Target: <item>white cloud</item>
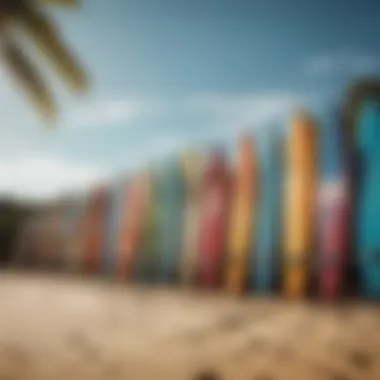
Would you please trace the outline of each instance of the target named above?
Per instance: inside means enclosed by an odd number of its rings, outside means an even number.
[[[133,100],[114,99],[116,100],[92,101],[88,102],[74,108],[63,120],[64,125],[70,128],[107,127],[124,124],[136,119],[145,112],[144,105],[140,102]]]
[[[169,135],[163,135],[152,138],[145,144],[137,148],[128,150],[128,153],[121,156],[120,161],[122,162],[119,168],[120,172],[127,169],[132,171],[141,169],[150,165],[159,165],[165,158],[179,153],[180,150],[187,144],[188,140],[185,135],[179,134],[173,134]]]
[[[0,136],[0,161],[5,157],[13,156],[21,153],[32,146],[32,143],[18,134],[5,131],[1,131]]]
[[[153,140],[149,145],[147,150],[152,158],[160,157],[169,154],[171,154],[177,150],[182,147],[186,140],[185,136],[177,134],[176,135],[172,134],[173,135],[160,136]]]
[[[83,98],[61,98],[58,93],[52,91],[56,99],[60,112],[57,127],[66,130],[70,130],[101,127],[108,128],[113,126],[126,125],[131,122],[154,113],[160,112],[163,105],[154,99],[148,98],[141,98],[133,96],[128,97],[124,95],[92,94]],[[25,93],[15,81],[11,79],[0,65],[0,97],[4,106],[0,115],[1,125],[12,125],[25,130],[32,123],[34,128],[41,128],[45,125],[37,111]]]
[[[285,117],[291,110],[307,99],[293,93],[272,92],[274,93],[255,93],[228,95],[229,94],[211,94],[198,96],[190,100],[189,105],[191,109],[205,114],[220,133],[224,129],[235,131],[245,128],[252,129],[261,127]]]
[[[380,70],[380,57],[372,54],[344,51],[342,52],[338,52],[322,54],[311,57],[306,62],[306,69],[310,74],[317,75],[328,75],[341,73],[358,75],[363,74],[370,74]]]
[[[94,167],[90,165],[84,165],[64,156],[58,157],[40,150],[39,139],[34,142],[20,131],[17,138],[3,131],[4,139],[0,141],[0,193],[36,199],[46,199],[70,190],[83,189],[111,175],[118,175],[125,169],[139,169],[150,164],[157,164],[167,156],[178,154],[186,144],[200,145],[207,140],[214,141],[217,137],[230,141],[241,128],[253,129],[278,120],[282,123],[286,122],[286,115],[293,108],[307,99],[290,92],[277,92],[259,93],[220,94],[216,93],[200,94],[177,100],[168,99],[158,102],[148,100],[142,101],[123,98],[112,100],[92,100],[75,108],[64,121],[63,129],[67,128],[73,131],[77,128],[108,127],[114,125],[123,125],[146,116],[156,117],[159,112],[166,112],[165,117],[175,110],[175,118],[194,118],[197,124],[195,129],[178,130],[173,134],[169,134],[167,130],[162,134],[148,135],[145,143],[135,145],[121,152],[117,162],[104,168]],[[48,138],[43,138],[41,144],[47,146]]]
[[[167,105],[163,102],[150,99],[128,98],[124,97],[116,98],[105,98],[101,99],[92,99],[85,102],[74,107],[66,113],[61,123],[63,128],[89,128],[104,127],[106,128],[114,126],[126,125],[131,122],[141,118],[146,118],[150,116],[155,115],[164,110]]]
[[[104,171],[98,168],[71,162],[65,159],[28,153],[22,155],[0,160],[0,194],[5,195],[10,195],[16,197],[40,200],[56,196],[67,191],[80,191],[104,178]]]

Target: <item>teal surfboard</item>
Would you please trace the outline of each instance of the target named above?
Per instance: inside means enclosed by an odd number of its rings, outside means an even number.
[[[180,266],[180,258],[183,226],[184,208],[184,180],[181,166],[179,160],[172,159],[162,164],[157,176],[157,191],[159,207],[159,220],[160,238],[159,249],[160,257],[159,268],[160,280],[167,283],[172,283],[178,279]]]
[[[359,277],[361,289],[365,297],[373,299],[380,299],[380,234],[379,230],[380,210],[380,107],[380,101],[367,100],[363,102],[359,114],[355,132],[359,161],[360,179],[357,191],[358,203],[356,223],[357,231],[357,259],[359,271]]]
[[[123,180],[110,185],[108,192],[108,208],[105,226],[106,230],[102,258],[102,267],[105,274],[112,276],[116,276],[117,265],[119,254],[119,243],[118,239],[120,235],[121,217],[122,217],[125,189],[127,185],[127,181]]]
[[[251,281],[252,290],[259,293],[264,293],[273,292],[278,269],[280,244],[281,238],[281,223],[282,217],[281,208],[282,190],[282,178],[283,146],[281,133],[278,128],[265,129],[259,139],[258,149],[260,170],[259,193],[259,206],[257,224],[257,231],[256,235],[253,255],[254,259],[252,271],[253,277]]]

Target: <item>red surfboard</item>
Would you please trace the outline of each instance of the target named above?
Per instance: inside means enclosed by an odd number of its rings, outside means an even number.
[[[201,216],[200,250],[199,267],[198,271],[199,285],[202,287],[214,287],[220,283],[222,275],[226,238],[230,188],[229,179],[229,172],[225,157],[222,151],[216,150],[210,155],[204,174]]]
[[[340,295],[343,288],[344,278],[346,273],[347,255],[349,231],[350,197],[350,185],[349,181],[346,143],[344,135],[347,131],[344,125],[342,125],[342,117],[338,112],[334,112],[331,122],[321,128],[320,180],[318,192],[320,221],[319,226],[320,240],[319,259],[320,263],[319,268],[319,293],[322,299],[326,301],[332,301],[337,299]]]

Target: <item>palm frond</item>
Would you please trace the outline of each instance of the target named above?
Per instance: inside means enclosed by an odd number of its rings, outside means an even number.
[[[56,119],[57,111],[53,98],[37,68],[31,63],[20,47],[13,41],[3,36],[1,37],[0,44],[3,62],[13,76],[13,77],[17,79],[19,84],[27,93],[33,104],[37,107],[39,111],[46,119],[51,120]]]
[[[35,7],[25,3],[24,6],[18,15],[18,20],[25,30],[28,36],[33,39],[35,43],[45,54],[50,60],[56,70],[63,79],[76,91],[81,92],[86,90],[88,86],[88,80],[86,71],[82,67],[62,40],[60,35],[46,15],[45,15]]]

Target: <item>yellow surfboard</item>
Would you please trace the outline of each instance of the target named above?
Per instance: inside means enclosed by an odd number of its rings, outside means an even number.
[[[244,134],[240,140],[238,150],[237,164],[235,173],[235,177],[232,182],[232,192],[227,252],[226,271],[226,287],[228,291],[235,293],[240,293],[245,290],[248,274],[250,251],[255,220],[257,199],[256,188],[257,173],[256,158],[252,139]]]
[[[203,169],[202,168],[202,157],[196,151],[188,150],[182,156],[182,165],[185,182],[184,221],[182,247],[180,269],[180,280],[183,285],[190,285],[195,283],[196,277],[196,272],[200,251],[199,253],[201,205],[201,190]]]
[[[314,242],[315,216],[316,167],[317,162],[316,139],[316,125],[312,118],[306,112],[302,111],[296,114],[292,121],[290,134],[288,138],[286,151],[284,219],[284,287],[285,295],[291,298],[299,298],[306,294],[309,274],[308,269]]]

